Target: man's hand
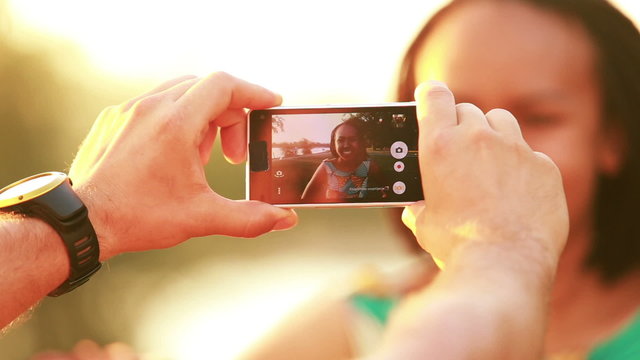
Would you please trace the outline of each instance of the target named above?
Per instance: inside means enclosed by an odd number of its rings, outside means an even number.
[[[546,155],[532,151],[523,138],[517,121],[508,111],[496,109],[485,114],[472,104],[456,104],[453,95],[444,84],[433,82],[421,85],[416,91],[417,107],[420,131],[419,146],[421,171],[425,202],[408,207],[403,214],[403,221],[416,235],[420,244],[442,265],[448,261],[456,250],[471,243],[508,243],[509,247],[530,255],[532,250],[554,269],[568,235],[568,213],[559,170]]]
[[[559,170],[547,156],[532,151],[523,139],[516,119],[506,110],[493,110],[485,114],[471,104],[455,104],[453,95],[443,83],[422,84],[416,91],[420,135],[419,142],[419,157],[425,201],[405,209],[402,220],[414,231],[422,247],[432,254],[443,270],[430,286],[410,296],[393,314],[381,350],[370,359],[537,359],[541,358],[548,296],[558,260],[568,234],[568,213]]]
[[[121,105],[107,108],[99,116],[81,147],[70,169],[70,177],[78,194],[89,209],[90,218],[96,230],[101,245],[101,261],[120,253],[170,247],[193,237],[217,234],[244,237],[254,237],[269,231],[290,228],[298,222],[294,212],[254,201],[233,201],[216,194],[207,184],[203,167],[207,162],[219,128],[223,151],[227,160],[234,163],[242,162],[246,156],[246,108],[257,109],[280,105],[281,97],[259,86],[242,81],[224,73],[215,73],[205,78],[183,77],[167,82],[150,92]]]

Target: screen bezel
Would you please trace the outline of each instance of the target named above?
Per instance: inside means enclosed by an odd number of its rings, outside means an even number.
[[[395,103],[375,104],[322,105],[320,106],[285,106],[259,110],[253,110],[248,113],[247,118],[247,151],[248,157],[246,165],[245,193],[247,200],[255,200],[268,202],[266,198],[261,198],[252,192],[251,182],[257,183],[264,181],[270,182],[271,173],[269,168],[264,174],[251,171],[251,164],[250,147],[252,143],[259,141],[261,135],[253,133],[251,124],[253,117],[261,115],[317,114],[340,113],[353,113],[370,112],[375,110],[392,111],[396,108],[401,112],[406,112],[408,108],[415,110],[416,102],[393,102]],[[397,207],[410,205],[423,198],[419,198],[411,201],[400,201],[342,202],[320,203],[271,203],[275,206],[287,208],[329,208],[352,207]],[[269,163],[271,163],[271,143],[267,144]]]

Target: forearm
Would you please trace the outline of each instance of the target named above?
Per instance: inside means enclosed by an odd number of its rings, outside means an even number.
[[[63,282],[69,274],[69,260],[63,242],[57,233],[48,225],[39,219],[27,218],[0,213],[0,278],[0,329],[4,329],[9,324]]]
[[[350,357],[353,351],[350,335],[350,307],[344,296],[335,296],[331,293],[335,288],[324,292],[319,296],[295,311],[278,326],[269,332],[265,338],[251,347],[248,352],[238,358],[245,360],[292,360],[303,359],[307,360],[334,359],[346,359]]]
[[[545,323],[547,298],[555,269],[554,260],[549,260],[536,249],[525,251],[508,248],[518,244],[467,244],[453,255],[446,270],[442,272],[429,290],[411,299],[407,307],[402,309],[395,321],[411,325],[396,327],[387,339],[388,345],[383,346],[375,359],[503,359],[540,359]]]

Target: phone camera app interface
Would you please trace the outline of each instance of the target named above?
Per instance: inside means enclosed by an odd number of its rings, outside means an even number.
[[[273,113],[263,126],[270,128],[270,161],[271,202],[278,204],[367,202],[400,202],[415,201],[422,198],[422,194],[417,157],[417,145],[418,135],[414,107],[395,107],[368,111],[312,113]]]

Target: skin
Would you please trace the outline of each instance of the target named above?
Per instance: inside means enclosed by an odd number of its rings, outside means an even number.
[[[557,279],[553,290],[546,343],[547,353],[570,352],[585,352],[620,329],[637,311],[640,294],[640,276],[635,274],[608,288],[599,281],[597,274],[584,270],[581,265],[588,250],[593,228],[593,207],[597,175],[601,173],[616,174],[623,156],[617,130],[605,127],[601,118],[601,95],[595,69],[595,51],[586,33],[580,26],[551,13],[518,2],[485,3],[477,2],[460,7],[443,19],[422,45],[417,59],[416,80],[438,79],[446,82],[456,95],[456,102],[472,102],[484,111],[494,108],[510,109],[518,120],[525,140],[535,150],[549,155],[561,171],[567,198],[571,225],[568,245],[560,263]],[[446,258],[447,253],[434,253]]]
[[[484,111],[486,104],[479,98],[480,108],[469,104],[456,104],[453,95],[444,84],[430,83],[418,88],[417,96],[420,133],[419,146],[423,188],[429,207],[418,204],[407,209],[404,219],[425,249],[441,260],[446,269],[431,285],[408,297],[395,312],[382,345],[370,359],[539,359],[542,351],[547,300],[557,263],[568,233],[568,216],[560,171],[548,157],[531,149],[524,139],[515,116],[503,110]],[[223,74],[202,80],[182,79],[150,94],[102,114],[71,168],[78,192],[87,204],[104,248],[103,261],[121,252],[167,247],[209,232],[244,237],[291,226],[296,220],[292,213],[263,204],[234,202],[217,196],[203,181],[202,170],[218,127],[223,128],[223,147],[228,158],[240,160],[245,143],[241,109],[277,105],[279,97]],[[36,301],[56,286],[65,273],[64,251],[51,232],[34,220],[3,221],[0,242],[5,269],[16,269],[34,254],[53,261],[31,265],[38,277],[24,278],[25,270],[2,278],[8,294]],[[266,343],[254,358],[327,358],[327,352],[339,357],[352,356],[345,340],[335,347],[319,334],[324,330],[346,330],[344,319],[328,327],[306,323],[301,315],[284,343]],[[487,15],[473,30],[510,18],[530,12],[514,10],[495,19]],[[28,254],[10,247],[16,237],[24,239]],[[128,206],[137,203],[145,207],[145,217],[141,219]],[[592,164],[591,171],[607,164],[588,157],[577,161]],[[579,134],[603,146],[608,143],[594,133]],[[14,301],[5,297],[1,302],[15,312]],[[179,203],[186,215],[177,217],[174,210]],[[499,83],[499,78],[490,77],[480,84]],[[568,196],[574,207],[583,197]],[[581,145],[579,135],[569,139]],[[166,192],[168,186],[182,191]],[[558,21],[537,25],[565,24]],[[571,215],[580,223],[580,213]],[[593,176],[582,180],[593,184]],[[221,214],[232,216],[224,222]],[[149,232],[159,235],[149,239]],[[188,149],[177,153],[175,148]]]
[[[435,257],[446,270],[437,276],[433,283],[414,294],[409,295],[394,313],[382,347],[383,355],[389,349],[390,358],[425,359],[539,359],[542,349],[546,301],[560,253],[564,247],[568,231],[568,213],[559,170],[547,155],[532,150],[524,140],[516,119],[510,112],[495,108],[485,114],[477,106],[466,103],[455,105],[453,94],[442,84],[431,82],[417,88],[416,99],[428,98],[427,106],[418,106],[420,165],[425,201],[406,208],[403,214],[403,221],[415,234],[421,246]],[[414,326],[417,323],[431,323],[426,327]]]
[[[492,359],[500,358],[539,359],[541,348],[546,299],[557,261],[568,231],[568,216],[559,170],[547,156],[532,151],[523,139],[515,117],[502,109],[484,115],[475,105],[455,105],[453,95],[444,84],[430,82],[416,91],[420,133],[419,148],[425,195],[431,203],[428,209],[419,204],[408,209],[405,218],[424,247],[446,261],[448,270],[437,277],[434,285],[423,289],[406,301],[396,312],[384,342],[371,359]],[[159,121],[169,109],[154,113],[139,110],[140,119],[115,117],[124,121],[105,121],[100,117],[88,138],[90,143],[103,146],[83,145],[76,160],[90,166],[82,167],[75,162],[73,168],[81,184],[104,179],[96,176],[103,166],[113,166],[111,172],[136,161],[141,174],[147,174],[146,159],[155,153],[169,158],[159,166],[188,167],[174,174],[178,178],[189,174],[189,164],[205,162],[209,149],[209,122],[188,124],[189,118],[169,116],[171,127]],[[251,358],[267,359],[340,358],[352,356],[342,321],[330,322],[336,314],[332,303],[312,307],[320,323],[310,324],[306,315],[296,318],[292,327],[272,341],[268,340]],[[134,246],[117,229],[141,242],[131,224],[146,225],[177,238],[146,243],[149,248],[167,245],[166,241],[180,242],[174,228],[198,232],[192,222],[181,227],[182,220],[157,201],[144,219],[129,220],[128,226],[105,229],[100,217],[95,218],[99,234],[106,234],[99,245],[110,244],[106,257]],[[234,227],[231,218],[227,227],[216,227],[208,230],[244,236],[281,227],[284,218],[289,227],[291,212],[252,202],[240,204],[212,197],[212,189],[197,187],[212,201],[219,201],[212,210],[219,217],[218,208],[232,212],[243,206],[245,211],[263,212],[259,223],[254,213],[242,227]],[[117,344],[101,348],[96,343],[82,342],[69,354],[52,353],[42,355],[57,359],[135,359],[131,349]],[[11,277],[21,280],[31,267],[40,271],[45,288],[56,286],[51,273],[64,273],[53,263],[43,261],[3,278],[3,287],[11,294],[24,289],[23,297],[37,295],[34,285],[29,283],[21,290],[12,282]],[[154,178],[125,173],[92,190],[94,196],[107,188],[112,199],[120,194],[131,195],[113,184],[127,184],[136,178],[140,186],[147,185],[150,195],[164,195],[165,202],[182,193],[193,196],[188,186],[183,192],[154,194]],[[234,85],[251,92],[244,94],[255,102],[262,96],[274,102],[273,95],[230,77],[222,85],[214,78],[213,89],[230,89],[231,93],[213,93],[229,101],[221,109],[227,108],[245,96],[233,93]],[[173,162],[168,152],[176,147],[163,145],[148,154],[137,151],[149,141],[142,129],[160,143],[174,137],[192,144],[185,153],[193,159]],[[18,220],[11,229],[29,245],[52,236],[34,222]],[[42,260],[53,260],[63,257],[62,249],[46,254],[38,248],[30,248],[29,257],[36,251]],[[16,262],[24,263],[21,252],[10,248],[5,250],[18,259],[4,258],[3,267],[10,267]],[[461,222],[473,221],[474,231],[454,231]],[[91,212],[99,215],[101,206],[110,211],[108,204],[88,203]],[[125,223],[127,212],[113,210],[109,215]],[[174,226],[165,229],[161,223],[152,223],[156,216]],[[0,236],[0,244],[12,244],[13,237]],[[235,148],[247,148],[245,138]],[[506,227],[494,219],[502,219],[512,226]],[[199,171],[189,178],[197,183]],[[190,141],[194,133],[186,129],[196,130],[196,141]],[[235,106],[259,106],[241,102]],[[155,114],[153,122],[143,114]],[[127,198],[119,198],[118,203],[126,204]],[[487,202],[491,203],[491,212],[486,212]],[[210,92],[201,99],[212,99]],[[317,336],[326,332],[333,337]],[[467,186],[472,178],[475,186]],[[160,182],[158,189],[168,185]],[[129,154],[140,154],[132,159]],[[479,151],[468,152],[469,147]]]
[[[342,125],[336,130],[334,143],[338,157],[335,162],[337,168],[344,171],[353,171],[366,157],[366,149],[362,140],[354,127],[349,125]]]
[[[438,275],[431,286],[424,287],[405,299],[395,311],[380,348],[367,359],[539,359],[542,352],[547,299],[557,263],[568,234],[568,213],[559,170],[546,155],[532,151],[523,139],[516,118],[505,110],[494,110],[485,115],[475,106],[468,104],[456,105],[452,93],[442,83],[428,83],[418,88],[416,95],[420,134],[419,141],[420,165],[424,193],[430,207],[418,204],[406,209],[404,219],[425,249],[441,258],[448,270]],[[244,356],[243,359],[334,359],[355,357],[348,333],[352,332],[349,308],[343,297],[324,296],[297,313]]]
[[[445,269],[431,285],[411,295],[396,312],[387,335],[389,353],[398,358],[448,358],[442,354],[428,354],[430,338],[439,336],[410,326],[411,320],[421,319],[426,323],[444,322],[441,326],[461,351],[450,358],[481,358],[491,352],[482,345],[492,344],[509,352],[514,343],[529,337],[531,349],[540,348],[539,354],[518,355],[495,352],[486,358],[541,358],[543,354],[582,354],[623,328],[637,312],[640,296],[640,276],[633,274],[612,286],[603,285],[596,273],[584,270],[582,266],[593,232],[593,205],[597,174],[616,174],[624,155],[618,129],[605,127],[601,116],[601,97],[595,66],[595,51],[586,33],[580,26],[554,14],[517,2],[486,3],[478,1],[458,8],[441,20],[419,49],[416,84],[434,78],[446,82],[456,96],[455,103],[474,103],[457,105],[457,117],[486,114],[487,122],[493,124],[492,118],[508,115],[490,109],[502,108],[511,110],[521,129],[522,136],[532,149],[547,154],[558,166],[566,192],[571,228],[567,246],[559,261],[558,270],[552,288],[549,268],[559,257],[560,242],[547,242],[546,253],[535,247],[501,248],[502,240],[516,239],[528,229],[534,234],[544,227],[552,231],[541,239],[558,239],[561,226],[536,211],[537,207],[548,203],[549,199],[529,189],[511,188],[513,179],[490,166],[514,162],[508,171],[518,168],[516,160],[508,156],[515,151],[503,149],[482,160],[466,161],[483,153],[474,149],[491,149],[483,133],[476,139],[442,133],[425,140],[421,125],[421,143],[441,144],[443,149],[458,143],[462,152],[435,151],[441,146],[421,148],[421,165],[427,209],[420,204],[407,208],[402,219],[413,230],[422,246],[437,258]],[[530,327],[520,324],[513,327],[521,335],[492,341],[492,328],[466,329],[474,335],[488,336],[475,344],[461,342],[465,329],[447,327],[446,322],[461,310],[484,309],[485,313],[497,315],[494,305],[512,297],[521,302],[511,316],[528,318]],[[526,273],[539,275],[536,290],[522,289],[491,272],[492,267],[519,256]],[[344,355],[352,350],[341,342],[324,341],[318,334],[300,334],[300,329],[316,325],[299,316],[289,322],[298,325],[298,335],[289,333],[289,340],[306,338],[306,344],[320,352],[341,347]],[[429,317],[429,308],[451,305],[464,288],[479,289],[501,283],[496,293],[484,288],[479,294],[503,295],[489,299],[468,294],[474,301],[446,312],[450,318]],[[334,331],[350,332],[349,307],[345,302],[334,301],[332,316],[323,321],[333,324]],[[420,119],[430,116],[432,103],[422,104],[417,96]],[[478,273],[496,275],[496,283],[479,284]],[[538,300],[537,306],[517,298],[519,290]],[[469,246],[492,238],[497,247],[479,248]],[[517,278],[517,269],[506,266],[501,273]],[[273,335],[270,350],[286,348],[286,344],[275,341]],[[449,340],[443,339],[434,348],[444,348]],[[522,249],[536,250],[527,255]],[[472,268],[469,278],[463,274]]]
[[[245,108],[264,108],[280,104],[282,97],[263,88],[223,73],[215,73],[202,79],[191,76],[174,79],[145,94],[122,104],[105,109],[99,116],[78,152],[69,172],[76,192],[88,209],[90,219],[98,235],[101,262],[124,252],[165,248],[176,245],[192,237],[219,234],[241,237],[253,237],[269,231],[290,228],[298,221],[294,212],[254,201],[234,201],[218,195],[206,182],[203,167],[207,162],[218,130],[221,134],[223,152],[229,161],[238,162],[246,157],[246,135]],[[0,216],[0,305],[0,328],[4,328],[65,280],[69,273],[69,261],[63,242],[53,229],[38,219],[5,214]]]
[[[334,146],[339,157],[330,159],[339,170],[347,172],[354,171],[367,157],[366,146],[364,141],[353,126],[346,124],[338,127],[335,133]],[[301,200],[305,202],[327,202],[326,195],[326,185],[328,181],[328,177],[323,165],[320,165],[313,174],[301,196]],[[373,160],[369,170],[370,186],[376,186],[383,183],[379,166]],[[334,201],[330,198],[329,201]]]

